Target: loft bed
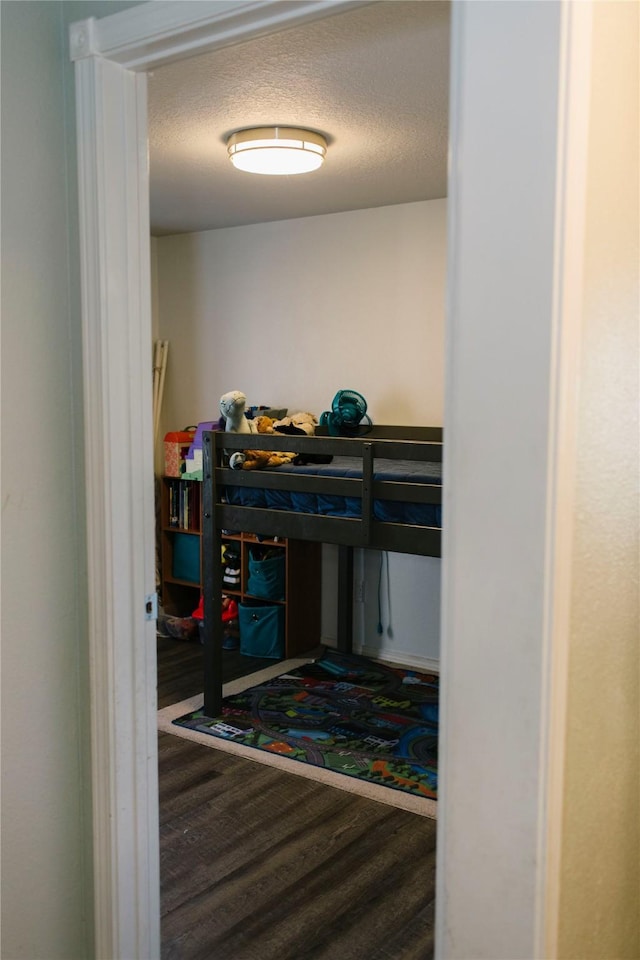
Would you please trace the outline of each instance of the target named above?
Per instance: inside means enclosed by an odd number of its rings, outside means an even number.
[[[338,649],[351,650],[353,607],[353,548],[367,548],[435,557],[441,557],[442,461],[442,429],[437,427],[376,426],[353,437],[328,436],[326,428],[318,427],[315,436],[242,435],[210,430],[203,433],[203,489],[202,510],[204,614],[204,715],[219,715],[222,703],[222,566],[220,560],[225,530],[338,545]],[[247,448],[296,453],[302,463],[258,470],[232,470],[227,466],[230,454]]]

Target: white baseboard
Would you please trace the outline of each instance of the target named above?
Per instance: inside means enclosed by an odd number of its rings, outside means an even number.
[[[439,673],[440,667],[440,661],[435,659],[424,657],[418,655],[405,653],[402,651],[394,651],[394,655],[392,656],[385,652],[364,646],[360,647],[354,645],[354,652],[373,659],[389,664],[413,668],[428,673]]]
[[[388,652],[374,648],[360,645],[354,642],[354,653],[392,665],[413,668],[422,672],[440,674],[440,660],[401,651],[394,651],[393,656]],[[321,643],[336,650],[337,643],[335,638],[322,637]]]

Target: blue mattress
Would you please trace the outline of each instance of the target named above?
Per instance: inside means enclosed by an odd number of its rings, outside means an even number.
[[[246,487],[226,486],[225,497],[230,504],[345,518],[357,518],[361,516],[361,498]],[[386,500],[374,500],[373,518],[382,521],[436,527],[442,527],[442,504],[424,504]],[[374,480],[385,480],[409,483],[426,483],[442,485],[442,463],[428,462],[375,459]],[[286,465],[276,468],[278,473],[284,472],[317,476],[361,479],[361,461],[354,458],[334,457],[331,464],[298,466]]]

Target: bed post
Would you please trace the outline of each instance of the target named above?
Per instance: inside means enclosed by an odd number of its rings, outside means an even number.
[[[342,652],[348,653],[352,652],[353,624],[353,547],[340,544],[338,559],[338,617],[337,640],[338,649]]]
[[[217,451],[211,441],[213,435],[205,431],[203,435],[203,499],[202,522],[204,621],[204,715],[211,717],[219,715],[222,708],[222,570],[220,561],[221,545],[221,537],[215,522],[215,505],[217,500],[215,474],[217,463]]]

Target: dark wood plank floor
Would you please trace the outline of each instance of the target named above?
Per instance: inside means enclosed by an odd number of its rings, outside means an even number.
[[[429,960],[433,955],[436,822],[166,734],[159,734],[162,949],[163,960]],[[159,703],[162,707],[202,691],[202,651],[198,644],[158,638]],[[225,654],[225,680],[243,671],[245,658]]]

